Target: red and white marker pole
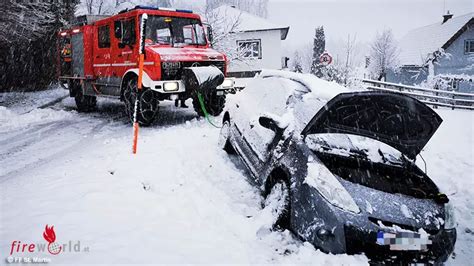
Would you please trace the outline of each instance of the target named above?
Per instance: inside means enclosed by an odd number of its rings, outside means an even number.
[[[139,59],[138,66],[139,64],[139,72],[137,84],[137,91],[135,104],[134,111],[133,134],[133,145],[132,150],[135,155],[137,152],[137,146],[138,138],[139,124],[137,120],[139,100],[141,96],[142,84],[143,73],[143,69],[145,57],[145,42],[146,24],[148,17],[146,13],[141,16],[140,26]]]

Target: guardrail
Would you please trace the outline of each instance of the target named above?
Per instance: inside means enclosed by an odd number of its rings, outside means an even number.
[[[448,107],[454,109],[461,109],[474,110],[474,94],[432,89],[405,85],[366,79],[363,79],[362,82],[368,85],[365,87],[370,90],[374,90],[392,92],[396,92],[408,95],[417,99],[426,104],[435,106],[435,108],[439,106],[444,107]]]

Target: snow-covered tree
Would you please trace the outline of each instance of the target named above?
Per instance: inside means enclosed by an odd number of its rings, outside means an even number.
[[[30,88],[39,89],[46,87],[54,80],[56,68],[56,43],[57,33],[61,28],[66,27],[73,17],[74,11],[77,1],[73,0],[49,1],[27,1],[3,0],[0,4],[0,56],[1,60],[0,83],[0,90],[15,89],[17,88],[26,89]]]
[[[206,6],[210,9],[214,9],[224,4],[234,6],[239,9],[250,13],[258,16],[266,18],[268,15],[268,0],[206,0]]]
[[[252,60],[245,56],[247,55],[250,48],[240,47],[236,46],[236,35],[235,33],[239,31],[239,26],[241,22],[241,13],[234,13],[236,12],[228,13],[225,11],[228,9],[213,9],[207,6],[203,16],[205,21],[211,26],[213,38],[211,44],[214,49],[225,54],[229,61],[249,63],[248,62]]]
[[[396,42],[391,29],[387,29],[377,33],[375,38],[371,44],[370,49],[370,61],[369,70],[372,76],[379,80],[384,80],[389,69],[393,69],[397,68],[399,51]]]
[[[323,77],[322,68],[325,68],[324,67],[320,62],[320,58],[321,54],[323,54],[325,50],[325,35],[323,26],[319,26],[321,27],[317,27],[315,31],[315,35],[313,45],[313,53],[312,58],[311,73],[319,77]]]
[[[292,67],[293,71],[299,73],[303,73],[302,59],[300,53],[297,51],[295,51],[292,62]]]

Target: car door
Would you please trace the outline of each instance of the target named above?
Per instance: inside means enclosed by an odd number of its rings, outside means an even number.
[[[241,141],[239,144],[243,157],[253,174],[258,177],[264,167],[265,163],[269,160],[272,147],[276,135],[273,131],[263,127],[259,124],[259,119],[262,115],[267,114],[277,116],[282,116],[286,111],[288,97],[290,92],[286,86],[285,79],[274,77],[268,77],[246,87],[245,94],[241,99],[237,117],[234,122],[241,135]]]

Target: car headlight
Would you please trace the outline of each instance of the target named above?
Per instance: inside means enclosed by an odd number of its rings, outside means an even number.
[[[445,205],[445,211],[444,228],[447,229],[452,229],[456,227],[456,224],[454,214],[454,207],[450,202],[446,204]]]
[[[227,78],[223,80],[225,81],[221,84],[221,87],[225,88],[229,88],[233,87],[235,83],[234,79]]]
[[[359,213],[360,209],[354,201],[352,197],[332,173],[323,165],[319,163],[311,163],[311,162],[307,164],[308,168],[308,173],[304,181],[304,182],[313,187],[328,201],[333,205],[342,209],[348,211],[355,213]]]
[[[177,82],[165,82],[163,85],[164,92],[165,91],[177,91],[179,88],[179,83]]]

